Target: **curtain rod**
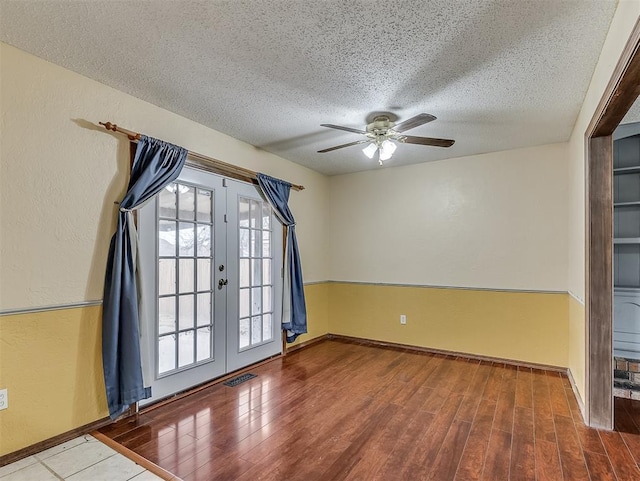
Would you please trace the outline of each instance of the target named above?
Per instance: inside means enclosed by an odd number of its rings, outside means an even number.
[[[211,166],[217,171],[235,178],[249,179],[257,181],[257,172],[218,160],[192,151],[188,151],[188,156],[197,161],[202,162]],[[140,140],[142,134],[122,128],[110,122],[99,122],[105,129],[126,134],[131,141],[136,141]],[[304,189],[304,186],[300,185],[291,184],[292,190],[300,191]]]

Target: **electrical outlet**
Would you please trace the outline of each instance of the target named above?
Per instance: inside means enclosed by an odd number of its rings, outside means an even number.
[[[8,393],[6,388],[0,390],[0,410],[3,410],[8,408]]]
[[[407,322],[406,315],[400,315],[400,324],[405,325]]]

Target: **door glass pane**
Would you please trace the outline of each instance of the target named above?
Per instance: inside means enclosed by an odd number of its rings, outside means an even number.
[[[262,302],[263,312],[271,312],[272,301],[271,296],[271,288],[270,286],[266,286],[261,289],[263,289],[263,293]]]
[[[261,288],[257,287],[259,288],[252,288],[251,297],[252,295],[252,307],[251,311],[252,315],[255,314],[260,314],[262,311],[262,309]]]
[[[175,331],[176,320],[175,311],[175,297],[160,298],[158,306],[158,330],[159,334],[164,334]]]
[[[211,289],[211,259],[197,259],[197,291],[207,291]]]
[[[261,342],[262,330],[261,316],[256,316],[251,319],[251,344],[257,344]]]
[[[194,331],[190,330],[185,332],[179,333],[178,360],[178,367],[183,367],[194,362]]]
[[[159,288],[158,290],[160,295],[174,294],[176,290],[176,261],[173,259],[160,259],[158,264]]]
[[[172,183],[161,190],[158,197],[159,213],[159,217],[172,218],[176,218],[176,193],[177,187],[175,183]]]
[[[263,233],[262,256],[265,257],[270,257],[271,255],[270,242],[270,232],[268,231],[264,231]]]
[[[249,235],[249,229],[240,229],[239,234],[239,257],[249,257],[250,253],[249,244],[250,244]]]
[[[194,325],[194,295],[180,295],[179,298],[179,330],[182,330],[192,328]]]
[[[249,226],[249,200],[242,198],[239,201],[239,227],[243,227],[248,228]]]
[[[263,270],[262,268],[263,278],[262,283],[267,285],[272,283],[271,260],[269,259],[263,259]]]
[[[263,317],[263,340],[266,341],[271,340],[273,336],[272,315],[270,314],[264,314]]]
[[[207,225],[198,225],[197,230],[197,237],[196,241],[197,245],[197,257],[211,257],[211,227]]]
[[[197,204],[197,220],[201,222],[212,223],[212,192],[206,190],[198,189]]]
[[[259,231],[252,231],[251,255],[253,257],[261,257],[262,253],[262,232],[258,230]]]
[[[254,200],[250,200],[251,208],[251,220],[250,224],[251,228],[259,228],[261,220],[259,220],[261,217],[261,213],[260,204]]]
[[[158,341],[158,372],[161,374],[175,369],[176,365],[176,351],[175,334],[160,337]]]
[[[262,228],[268,230],[270,229],[271,215],[271,209],[269,205],[263,202],[262,207]]]
[[[176,256],[177,232],[177,226],[175,221],[160,220],[158,227],[158,251],[160,256]]]
[[[179,218],[186,220],[195,220],[195,188],[187,185],[179,184],[178,188]]]
[[[197,354],[196,361],[198,362],[202,361],[211,357],[211,328],[209,327],[197,329]]]
[[[259,259],[253,259],[251,260],[252,268],[252,279],[251,283],[253,286],[260,285],[261,283],[262,261]]]
[[[246,317],[250,315],[250,300],[249,289],[240,289],[239,296],[239,317]]]
[[[178,236],[179,246],[179,256],[194,256],[194,228],[195,224],[191,223],[183,222],[179,222],[179,232]]]
[[[202,294],[197,294],[197,325],[200,326],[206,325],[213,324],[213,320],[211,316],[211,293],[206,293]]]
[[[239,279],[240,287],[250,287],[250,263],[249,259],[240,259],[239,271]]]
[[[179,259],[179,292],[181,293],[194,292],[194,259]]]
[[[250,343],[250,322],[249,318],[243,318],[245,319],[240,319],[239,324],[239,347],[240,349],[248,347]]]

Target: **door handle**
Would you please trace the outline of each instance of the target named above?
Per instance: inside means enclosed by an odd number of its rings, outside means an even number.
[[[218,289],[220,290],[225,286],[228,284],[228,279],[220,279],[218,282]]]

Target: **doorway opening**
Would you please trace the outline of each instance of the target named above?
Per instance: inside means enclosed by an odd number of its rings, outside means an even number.
[[[605,429],[612,429],[614,424],[613,379],[613,185],[613,133],[640,94],[640,21],[635,26],[597,109],[585,134],[586,168],[586,291],[586,388],[585,413],[586,421],[590,426]]]

